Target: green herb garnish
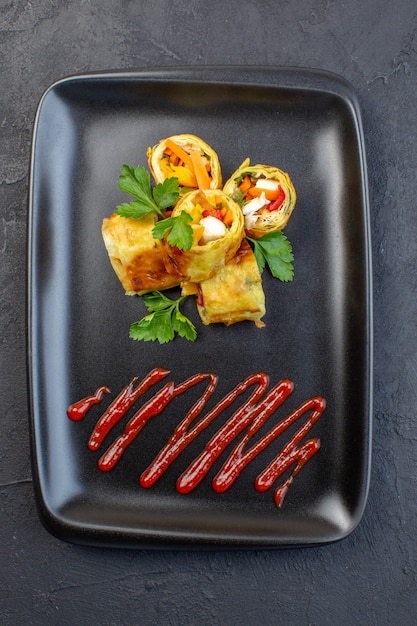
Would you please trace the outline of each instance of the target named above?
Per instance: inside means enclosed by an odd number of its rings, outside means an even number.
[[[153,237],[157,239],[161,239],[168,234],[167,239],[168,243],[172,246],[175,246],[182,250],[188,250],[192,247],[193,241],[193,230],[189,222],[193,219],[191,215],[185,211],[182,211],[178,216],[166,218],[157,222],[153,229]]]
[[[196,330],[192,322],[185,316],[181,312],[179,307],[181,302],[187,296],[181,296],[174,301],[158,291],[143,295],[144,302],[149,312],[143,319],[131,325],[130,330],[130,337],[135,340],[152,341],[158,341],[162,344],[173,340],[176,334],[191,341],[195,341],[197,335]]]
[[[252,245],[255,256],[261,274],[267,264],[273,276],[285,282],[289,282],[293,280],[294,271],[293,270],[293,256],[291,243],[281,231],[269,233],[259,239],[247,238]]]
[[[151,213],[156,213],[159,217],[164,218],[165,216],[164,210],[174,205],[179,196],[179,189],[178,178],[173,177],[165,179],[163,182],[158,184],[155,188],[151,189],[150,173],[142,166],[134,167],[124,164],[121,169],[118,184],[119,189],[129,194],[136,199],[129,203],[123,203],[116,208],[116,213],[124,217],[129,217],[140,218]]]
[[[152,234],[155,239],[161,239],[168,233],[167,241],[171,245],[183,250],[188,250],[192,247],[193,239],[193,231],[189,223],[193,219],[188,213],[184,212],[175,217],[166,217],[165,210],[175,204],[180,194],[178,178],[174,177],[167,178],[152,189],[150,175],[143,166],[134,167],[124,164],[121,169],[118,184],[119,189],[131,195],[136,199],[128,203],[123,203],[116,207],[116,213],[123,217],[141,218],[147,215],[154,213],[158,216],[159,220],[153,229]]]

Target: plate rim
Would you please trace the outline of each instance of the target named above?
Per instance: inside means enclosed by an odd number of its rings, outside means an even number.
[[[28,204],[26,307],[26,330],[27,358],[26,366],[28,386],[29,428],[32,468],[37,509],[42,522],[46,529],[58,538],[74,543],[114,547],[155,548],[159,546],[174,548],[237,548],[253,549],[316,545],[325,545],[347,537],[354,531],[362,519],[367,503],[371,476],[373,404],[373,288],[369,190],[367,176],[366,153],[360,106],[357,96],[351,84],[343,77],[327,70],[299,67],[269,66],[212,66],[167,67],[121,70],[105,70],[68,75],[53,82],[43,93],[38,103],[33,126],[30,161]],[[192,83],[229,86],[234,85],[257,88],[290,89],[332,94],[343,99],[351,108],[356,127],[364,219],[366,300],[367,344],[363,347],[366,351],[368,402],[367,411],[368,445],[361,503],[349,528],[324,540],[287,541],[263,542],[258,537],[242,539],[229,534],[224,538],[209,533],[201,538],[198,533],[183,541],[174,533],[150,532],[148,539],[142,531],[138,534],[98,528],[94,526],[94,540],[87,534],[92,531],[84,525],[69,524],[46,505],[42,490],[37,459],[37,428],[34,401],[36,385],[33,322],[33,269],[31,261],[34,253],[33,229],[34,195],[34,171],[36,142],[43,104],[50,93],[66,83],[126,79],[138,83]]]

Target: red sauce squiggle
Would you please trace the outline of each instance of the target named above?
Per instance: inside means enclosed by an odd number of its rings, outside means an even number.
[[[138,435],[147,422],[153,417],[161,413],[167,405],[172,400],[174,393],[174,383],[168,383],[160,390],[147,402],[135,414],[129,421],[122,435],[117,438],[100,459],[98,463],[99,468],[103,471],[108,471],[113,468],[120,459],[124,451],[133,441]]]
[[[169,383],[164,387],[134,415],[128,423],[123,434],[117,438],[113,444],[108,449],[99,461],[99,468],[103,471],[108,471],[112,469],[120,459],[123,453],[130,443],[134,440],[148,420],[161,412],[173,398],[183,393],[206,378],[210,378],[210,383],[206,391],[195,404],[187,415],[188,419],[194,419],[201,411],[204,407],[209,397],[213,392],[217,383],[217,378],[211,374],[199,374],[192,377],[178,386],[174,386],[174,383]]]
[[[263,400],[256,404],[257,395],[253,394],[245,404],[235,412],[225,424],[219,430],[208,443],[202,452],[179,478],[176,485],[179,492],[184,494],[194,490],[207,474],[214,463],[234,439],[260,414],[265,414],[268,418],[288,396],[293,388],[292,382],[286,380],[281,382],[272,389]],[[261,374],[263,385],[257,388],[263,392],[269,379],[265,374]],[[233,392],[228,395],[233,397]]]
[[[129,409],[133,406],[140,396],[155,384],[165,378],[171,372],[161,368],[156,368],[150,372],[136,388],[133,388],[139,378],[136,377],[123,389],[101,417],[96,426],[89,440],[88,444],[89,450],[97,450],[105,438],[112,429],[124,416]]]
[[[276,425],[253,446],[243,454],[242,452],[253,436],[271,415],[275,411],[275,407],[271,405],[257,416],[251,425],[243,439],[233,450],[212,482],[213,489],[219,493],[229,489],[242,470],[261,452],[274,440],[278,437],[292,424],[312,409],[312,414],[284,447],[279,454],[256,479],[255,488],[259,491],[264,491],[270,488],[277,479],[293,464],[297,464],[291,475],[285,482],[285,492],[280,485],[275,492],[274,497],[277,506],[281,506],[283,498],[292,482],[293,478],[316,452],[320,447],[319,439],[310,439],[301,447],[296,446],[310,430],[322,414],[326,405],[324,398],[317,397],[304,402],[301,406]]]
[[[234,415],[235,419],[246,414],[250,410],[252,405],[263,395],[268,385],[269,380],[267,375],[263,373],[257,373],[250,376],[238,385],[209,411],[205,417],[191,429],[187,430],[192,420],[190,412],[175,430],[167,444],[159,453],[151,464],[141,476],[139,482],[142,487],[151,487],[162,475],[169,466],[198,435],[217,417],[251,386],[256,384],[257,386],[250,396],[238,410]],[[206,402],[200,408],[200,413]],[[182,492],[177,484],[177,489]]]
[[[259,491],[264,491],[270,488],[278,477],[282,475],[290,466],[296,463],[296,466],[290,476],[285,482],[285,490],[283,494],[278,488],[273,495],[277,506],[280,506],[287,490],[292,483],[293,479],[312,456],[317,452],[320,447],[320,441],[317,439],[311,439],[306,442],[299,448],[298,445],[320,417],[325,409],[326,403],[324,399],[320,397],[316,397],[306,401],[273,429],[274,435],[279,436],[284,430],[308,411],[312,411],[310,416],[303,425],[283,448],[279,454],[256,479],[255,484],[255,488]]]
[[[155,484],[177,457],[206,429],[208,425],[252,387],[251,393],[212,437],[201,452],[177,480],[176,486],[179,493],[186,494],[195,489],[207,475],[215,462],[238,436],[243,436],[232,450],[212,481],[212,487],[219,494],[229,489],[246,466],[296,421],[309,413],[306,420],[263,471],[256,477],[254,488],[260,492],[268,490],[280,476],[295,465],[290,475],[274,490],[274,501],[279,508],[293,480],[303,467],[320,448],[320,440],[313,438],[301,443],[324,411],[326,404],[322,397],[310,398],[275,425],[249,448],[252,438],[284,402],[293,391],[293,383],[285,378],[268,391],[269,377],[263,371],[251,375],[241,382],[200,419],[196,422],[215,390],[218,382],[217,374],[210,373],[198,373],[178,385],[168,382],[140,407],[126,425],[122,434],[117,437],[101,457],[98,463],[100,470],[107,472],[119,462],[126,449],[137,437],[148,421],[162,413],[173,399],[199,384],[206,382],[205,389],[183,419],[176,427],[168,441],[140,477],[139,482],[142,487],[148,488]],[[105,438],[145,391],[164,379],[170,372],[161,368],[155,368],[139,384],[136,377],[123,389],[98,420],[88,443],[89,450],[97,450]],[[100,387],[96,393],[68,407],[68,416],[75,421],[81,420],[92,406],[100,402],[104,393],[109,393],[108,387]]]
[[[68,407],[67,412],[68,417],[73,421],[81,421],[92,406],[101,402],[104,394],[110,394],[110,389],[106,386],[102,386],[97,389],[95,393],[89,396],[84,398]]]

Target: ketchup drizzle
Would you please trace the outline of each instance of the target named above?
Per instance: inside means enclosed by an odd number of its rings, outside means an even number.
[[[174,394],[174,383],[168,383],[160,390],[147,402],[135,414],[129,421],[122,435],[117,438],[100,459],[98,463],[99,468],[103,471],[108,471],[112,469],[120,459],[124,451],[137,436],[149,419],[161,413],[163,410],[172,399]]]
[[[200,383],[206,382],[206,386],[199,399],[195,402],[181,422],[177,425],[168,441],[140,477],[139,484],[146,489],[155,484],[173,462],[205,428],[252,386],[252,391],[243,403],[217,431],[199,454],[177,480],[176,487],[180,493],[187,494],[196,488],[208,473],[215,462],[238,436],[246,430],[241,439],[232,450],[212,481],[212,487],[218,494],[228,490],[246,466],[296,421],[308,414],[307,419],[284,446],[279,453],[257,477],[254,484],[255,489],[260,492],[268,490],[281,475],[294,465],[292,472],[274,491],[274,500],[277,507],[281,507],[284,498],[295,477],[320,448],[320,441],[316,437],[301,443],[323,412],[327,403],[320,397],[310,398],[275,425],[249,448],[250,441],[293,391],[293,382],[287,379],[282,380],[268,391],[269,377],[265,372],[258,372],[249,376],[234,388],[200,419],[196,421],[216,389],[218,376],[212,373],[197,373],[178,385],[168,382],[140,407],[126,425],[122,434],[117,437],[98,461],[99,470],[106,472],[114,468],[129,445],[133,442],[150,419],[162,413],[172,400]],[[169,370],[154,368],[139,384],[137,376],[123,389],[104,412],[96,424],[88,442],[88,448],[93,451],[98,449],[106,437],[141,396],[154,385],[168,376]],[[71,405],[66,413],[73,422],[82,420],[90,408],[101,401],[105,393],[111,393],[107,386],[102,386],[93,394]]]
[[[139,480],[139,484],[143,487],[149,488],[157,481],[171,464],[188,445],[194,439],[208,426],[212,419],[210,413],[198,424],[190,431],[187,430],[192,421],[199,415],[216,388],[218,380],[217,376],[213,374],[197,374],[181,385],[177,387],[177,396],[181,391],[181,389],[185,390],[207,378],[210,379],[206,389],[200,398],[193,406],[176,428],[165,446],[163,447],[147,470],[144,471]]]
[[[111,393],[109,388],[106,386],[102,386],[97,389],[95,393],[91,395],[84,398],[68,407],[67,412],[68,417],[73,421],[81,421],[92,406],[102,401],[103,395]]]
[[[210,440],[202,452],[179,478],[177,482],[177,490],[181,493],[189,493],[201,482],[217,459],[242,430],[262,411],[267,412],[267,417],[279,406],[292,390],[292,383],[288,381],[282,381],[257,405],[256,401],[260,395],[260,391],[264,392],[268,383],[268,378],[266,374],[260,373],[261,379],[258,387],[250,397],[229,419]],[[270,403],[270,398],[274,398],[275,402]],[[234,393],[230,392],[229,396],[234,397]],[[249,381],[250,377],[245,382]]]
[[[152,386],[167,376],[171,372],[161,368],[156,368],[150,372],[136,388],[133,388],[139,378],[136,377],[123,389],[104,413],[98,422],[89,440],[88,444],[89,450],[97,450],[107,435],[116,424],[123,418],[125,414],[134,404],[140,396],[144,393]]]
[[[262,373],[258,373],[250,376],[244,381],[240,383],[210,410],[205,417],[191,429],[187,430],[188,425],[191,423],[190,414],[181,422],[166,445],[160,452],[148,468],[141,476],[139,482],[142,487],[150,487],[157,481],[167,468],[196,437],[223,411],[227,408],[242,394],[253,384],[257,384],[257,386],[250,396],[235,414],[236,419],[250,409],[250,406],[263,394],[267,387],[268,383],[268,376]],[[188,493],[186,486],[183,491],[179,482],[177,482],[177,490],[183,493]],[[208,462],[207,472],[213,463]],[[199,412],[204,407],[204,403]]]

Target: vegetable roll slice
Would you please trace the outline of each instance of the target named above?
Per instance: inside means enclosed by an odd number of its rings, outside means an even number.
[[[179,134],[162,140],[153,147],[148,148],[147,153],[149,168],[156,182],[160,183],[170,177],[177,177],[179,181],[180,191],[185,192],[195,189],[218,189],[222,187],[222,181],[221,170],[218,155],[209,145],[197,136],[190,134]]]
[[[202,322],[206,325],[213,323],[221,323],[228,325],[247,320],[254,321],[259,328],[265,326],[261,319],[265,313],[265,297],[262,285],[262,280],[254,254],[248,242],[244,239],[236,255],[211,278],[200,283],[197,301],[197,306]]]
[[[283,229],[289,220],[296,203],[296,192],[289,175],[285,172],[275,167],[266,165],[250,165],[250,160],[246,159],[225,184],[224,191],[240,204],[245,218],[245,230],[249,236],[258,239],[266,234]]]
[[[187,250],[169,244],[167,240],[163,238],[165,257],[165,263],[167,270],[182,281],[200,282],[209,278],[236,254],[244,235],[244,221],[242,212],[238,204],[220,190],[196,190],[185,195],[177,202],[172,213],[173,218],[180,215],[184,211],[190,215],[192,219],[190,224],[193,231],[192,247]]]
[[[102,235],[109,257],[112,266],[123,287],[128,294],[132,294],[152,290],[162,290],[179,285],[179,281],[165,270],[163,247],[161,242],[153,238],[152,232],[155,222],[155,215],[148,215],[140,219],[120,216],[114,213],[112,216],[103,220],[102,227]]]

